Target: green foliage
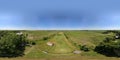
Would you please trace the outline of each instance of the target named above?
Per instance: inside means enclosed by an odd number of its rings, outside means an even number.
[[[119,31],[113,30],[106,30],[108,31],[104,31],[103,34],[114,33],[119,33]]]
[[[69,38],[67,35],[67,34],[64,33],[64,35],[68,40]]]
[[[94,49],[90,46],[86,45],[81,45],[83,46],[79,45],[79,48],[84,51],[86,52],[91,50]]]
[[[32,45],[36,45],[35,41],[32,41]]]
[[[28,41],[27,44],[30,45],[36,45],[36,42],[32,40],[33,41]]]
[[[97,46],[96,45],[95,51],[99,53],[103,54],[107,56],[117,56],[117,52],[116,54],[114,50],[119,50],[120,48],[120,40],[112,40],[112,39],[107,37],[106,39]],[[120,53],[119,51],[118,53]]]
[[[26,36],[22,34],[23,35],[18,35],[15,33],[11,32],[7,32],[5,35],[4,33],[0,40],[0,56],[3,57],[11,57],[22,56],[24,53],[26,42]]]
[[[43,37],[43,40],[48,40],[50,38],[46,36],[47,37]]]
[[[0,38],[7,34],[9,32],[7,31],[0,31]]]

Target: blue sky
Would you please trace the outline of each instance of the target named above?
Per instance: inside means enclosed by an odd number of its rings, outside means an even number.
[[[31,29],[36,30],[36,29],[43,30],[76,30],[93,29],[97,30],[102,29],[120,29],[120,0],[0,0],[0,29],[15,29],[19,30],[24,29],[22,30],[27,29],[27,30]]]

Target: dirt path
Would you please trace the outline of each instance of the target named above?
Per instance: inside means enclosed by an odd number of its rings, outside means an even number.
[[[74,48],[76,47],[72,45],[69,41],[64,34],[65,33],[61,34],[64,36],[64,39],[68,45],[72,48]]]
[[[52,41],[54,44],[53,48],[52,46],[50,50],[49,48],[49,52],[51,53],[58,54],[64,54],[71,53],[75,50],[75,46],[73,46],[71,42],[70,43],[66,37],[65,37],[64,33],[59,33],[57,34],[52,38],[48,41]]]

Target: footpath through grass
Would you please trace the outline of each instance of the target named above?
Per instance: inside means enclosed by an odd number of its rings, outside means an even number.
[[[68,41],[64,35],[65,34],[61,32],[57,34],[53,37],[54,38],[49,39],[49,41],[54,43],[54,47],[53,45],[49,51],[48,50],[49,53],[62,54],[72,53],[74,51],[75,47]]]
[[[56,33],[55,36],[54,36],[47,40],[39,40],[37,41],[35,47],[34,45],[34,49],[28,49],[29,52],[25,52],[28,53],[24,56],[26,57],[35,58],[44,58],[47,57],[45,58],[50,57],[56,55],[62,55],[60,54],[65,55],[69,55],[73,54],[73,51],[77,48],[75,46],[70,43],[72,42],[68,42],[70,41],[65,37],[64,33]],[[53,46],[49,46],[48,47],[47,42],[51,42],[55,44]],[[43,53],[46,52],[48,53]]]

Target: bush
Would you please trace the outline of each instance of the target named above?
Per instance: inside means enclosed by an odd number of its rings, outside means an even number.
[[[79,45],[80,49],[86,52],[92,50],[92,47],[91,46],[83,45],[84,46]]]
[[[95,51],[101,54],[108,56],[114,56],[116,54],[113,52],[113,48],[108,45],[102,44],[102,43],[98,46],[96,46]]]
[[[32,45],[36,45],[37,44],[33,41],[32,40]]]
[[[34,42],[36,41],[29,41],[29,43],[27,44],[33,45],[37,44]]]
[[[49,37],[43,37],[43,40],[45,40],[49,39]]]

